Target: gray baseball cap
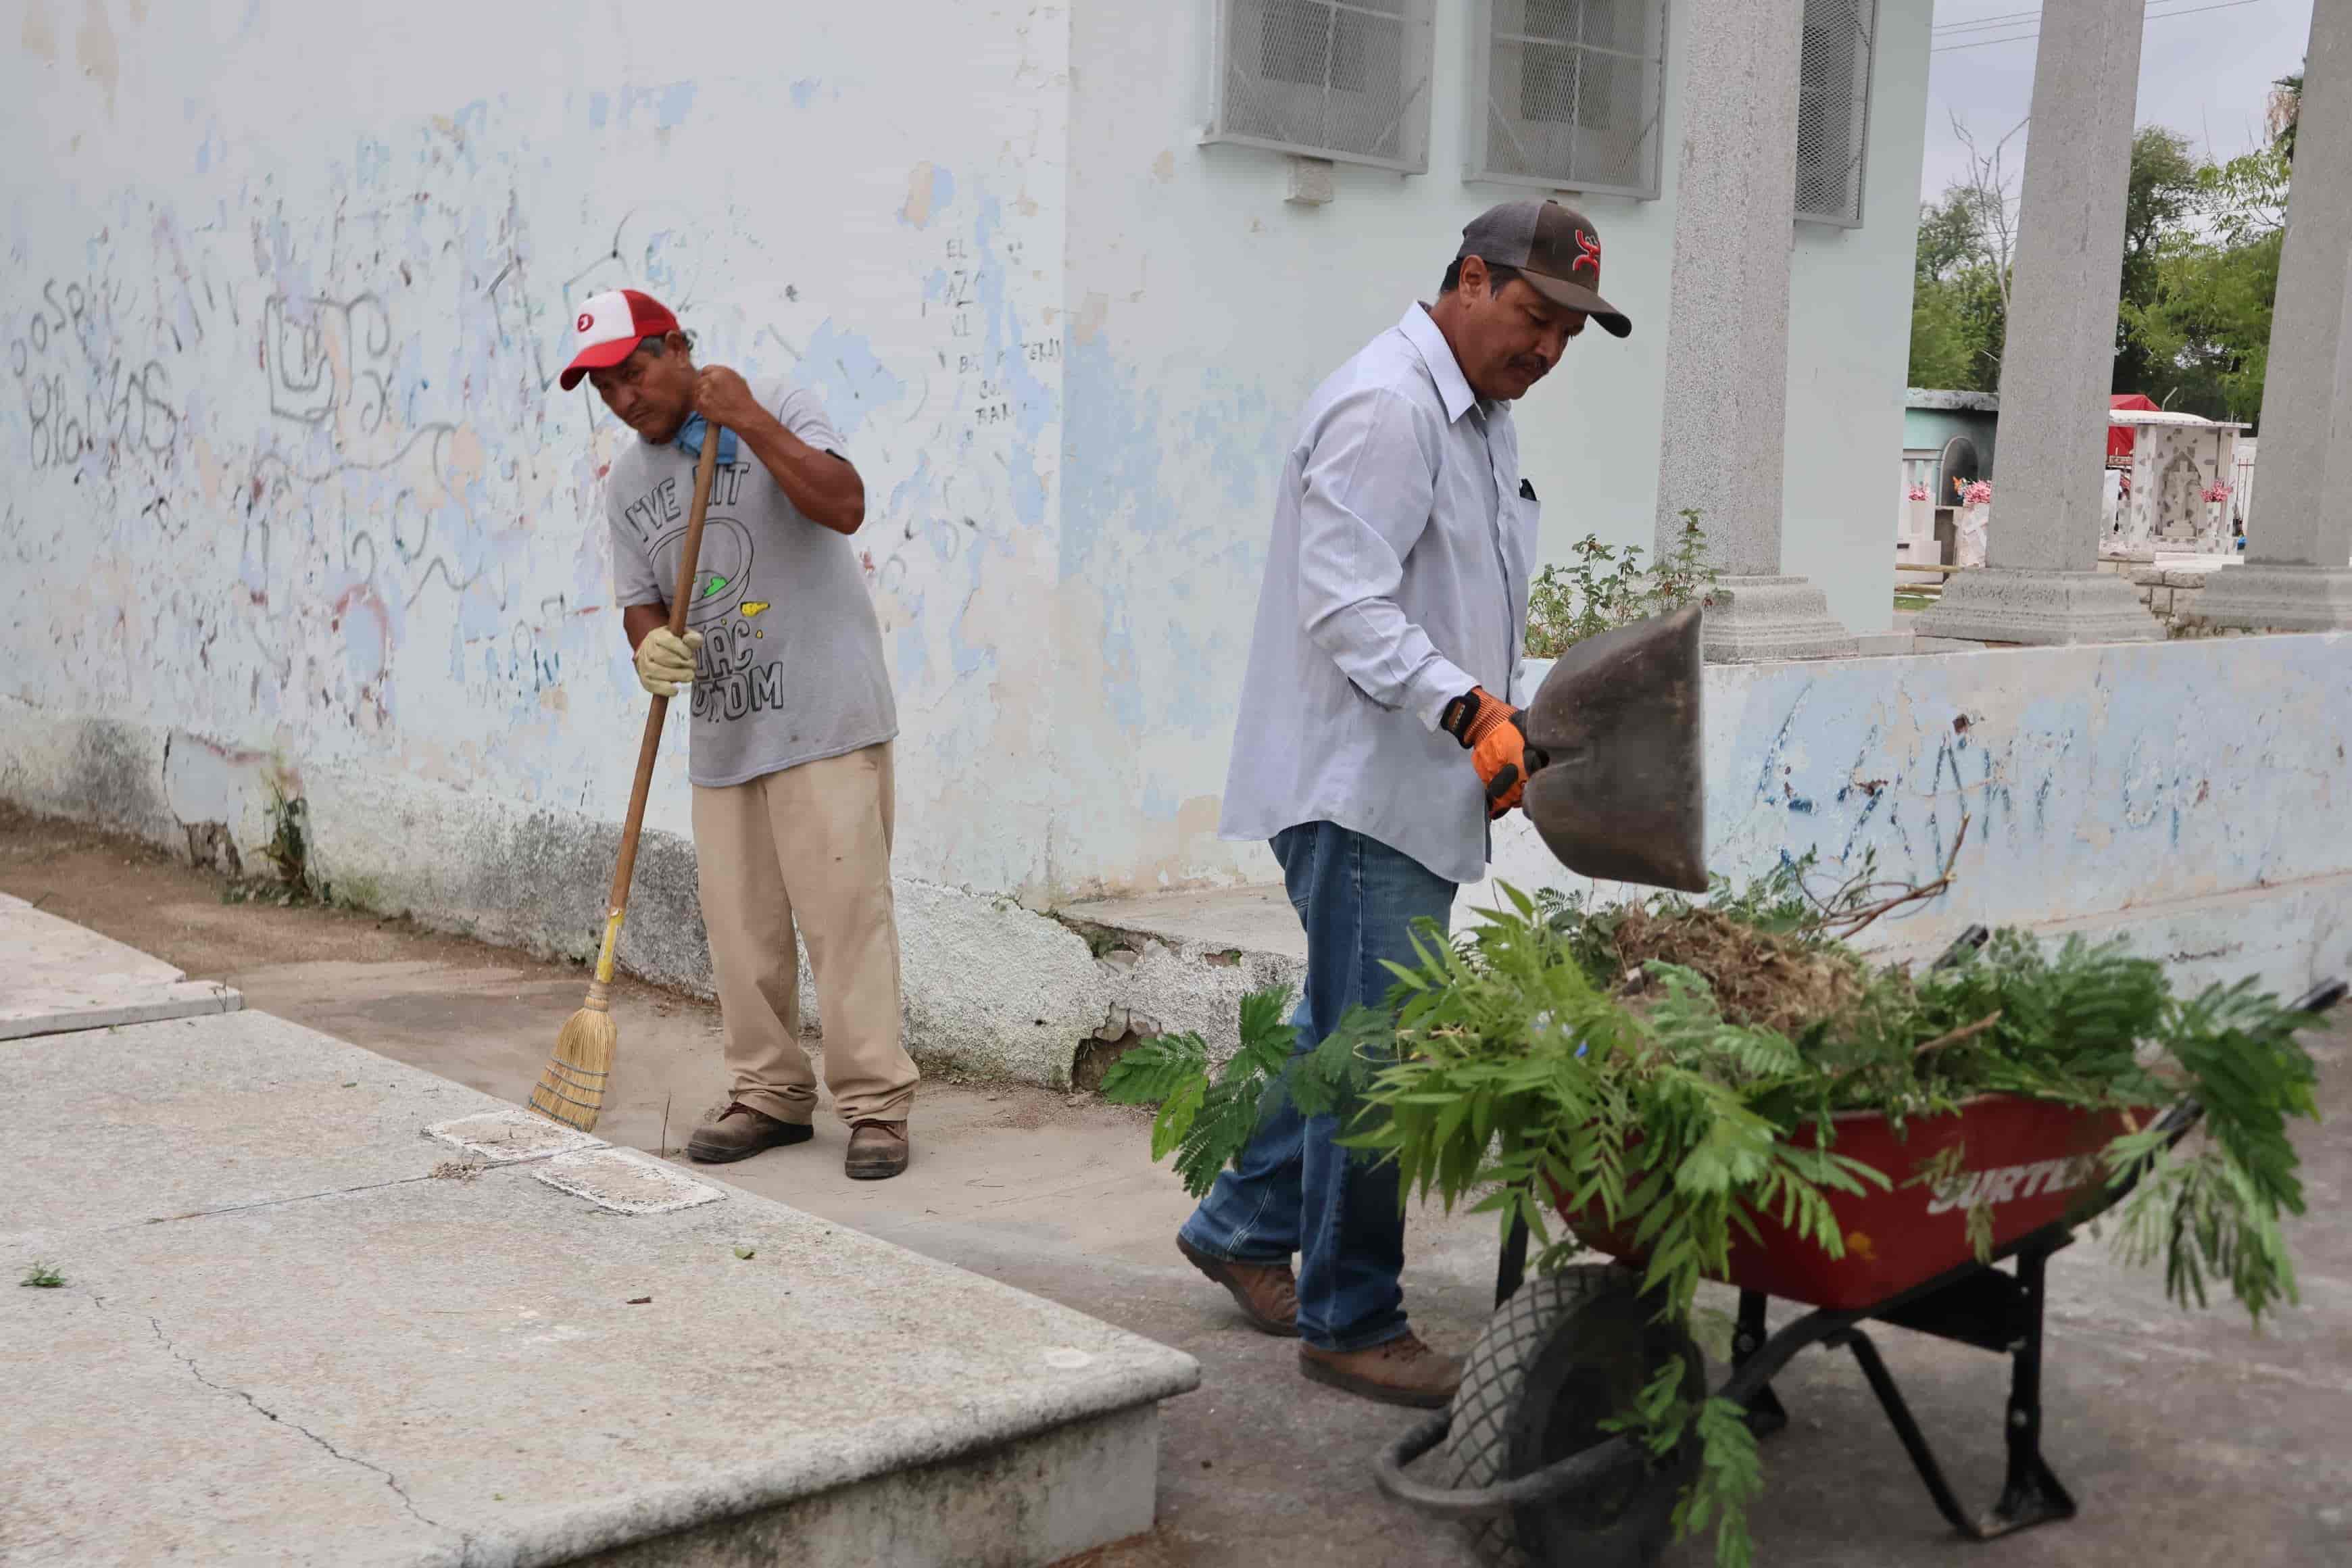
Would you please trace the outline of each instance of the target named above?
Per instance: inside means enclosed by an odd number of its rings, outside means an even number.
[[[1631,334],[1631,321],[1598,293],[1601,248],[1597,230],[1586,216],[1550,199],[1516,201],[1493,206],[1465,226],[1457,258],[1475,255],[1489,265],[1516,268],[1532,288],[1554,302],[1584,312],[1612,335],[1622,338]]]

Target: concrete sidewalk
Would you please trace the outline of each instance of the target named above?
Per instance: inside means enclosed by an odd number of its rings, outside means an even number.
[[[1753,1518],[1764,1568],[2133,1568],[2227,1561],[2235,1568],[2295,1568],[2352,1561],[2352,1458],[2341,1415],[2352,1404],[2352,1035],[2340,1014],[2336,1032],[2313,1037],[2329,1121],[2303,1137],[2310,1214],[2292,1227],[2305,1297],[2258,1336],[2229,1304],[2186,1313],[2164,1302],[2159,1278],[2117,1267],[2092,1238],[2053,1261],[2045,1448],[2083,1507],[2080,1518],[1980,1548],[1959,1544],[1939,1521],[1850,1360],[1809,1353],[1779,1380],[1793,1425],[1765,1447],[1769,1488]],[[841,1177],[842,1129],[822,1117],[815,1142],[715,1171],[682,1166],[1051,1299],[1195,1356],[1203,1370],[1200,1391],[1163,1406],[1157,1529],[1087,1561],[1093,1567],[1467,1568],[1474,1561],[1454,1531],[1382,1500],[1370,1483],[1370,1455],[1413,1419],[1300,1381],[1290,1344],[1253,1334],[1168,1246],[1189,1204],[1170,1175],[1150,1163],[1143,1118],[1082,1096],[933,1079],[919,1092],[915,1166],[895,1182],[854,1184]],[[511,1100],[526,1089],[584,984],[580,972],[341,911],[221,905],[216,885],[197,873],[97,837],[0,826],[0,887],[163,956],[192,974],[236,985],[253,1006],[296,1019]],[[679,1147],[693,1119],[719,1094],[714,1011],[692,1001],[631,985],[620,996],[622,1100],[599,1134],[649,1152]],[[1878,1342],[1965,1497],[1987,1504],[1999,1489],[2005,1369],[1995,1357],[1890,1330]],[[1416,1212],[1408,1236],[1407,1301],[1423,1334],[1445,1349],[1465,1350],[1486,1318],[1496,1239],[1488,1219]],[[1668,1557],[1679,1568],[1712,1561],[1696,1542]],[[791,1378],[789,1358],[761,1374]]]

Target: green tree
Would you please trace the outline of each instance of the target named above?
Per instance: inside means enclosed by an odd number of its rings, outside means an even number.
[[[1923,205],[1916,247],[1908,385],[1960,390],[1996,391],[2006,315],[1987,254],[1987,242],[1974,194],[1957,185],[1941,201]]]
[[[2148,379],[2141,388],[2170,408],[2252,423],[2259,418],[2285,215],[2289,167],[2283,142],[2265,149],[2198,169],[2193,215],[2200,222],[2182,225],[2158,241],[2154,288],[2146,300],[2124,301],[2120,324]]]
[[[1945,201],[1922,205],[1916,263],[1916,271],[1924,279],[1941,281],[1949,279],[1977,259],[1980,244],[1979,226],[1971,205],[1954,192],[1948,192]]]
[[[2006,165],[2007,147],[2027,127],[2021,121],[1986,149],[1965,123],[1955,114],[1952,132],[1968,154],[1968,174],[1947,187],[1940,200],[1923,205],[1916,242],[1909,384],[1957,390],[1998,391],[2006,328],[2011,261],[2015,237],[2014,179]]]
[[[2159,378],[2158,363],[2126,323],[2153,306],[2158,298],[2160,258],[2198,209],[2201,193],[2199,167],[2186,138],[2159,126],[2142,127],[2133,141],[2127,194],[2116,346],[2111,385],[2116,393],[2149,392]]]

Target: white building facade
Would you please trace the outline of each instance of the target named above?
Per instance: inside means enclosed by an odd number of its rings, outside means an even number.
[[[1468,216],[1597,170],[1578,200],[1603,229],[1610,290],[1637,321],[1631,341],[1585,340],[1520,413],[1550,558],[1584,533],[1648,545],[1655,519],[1684,61],[1699,7],[1654,0],[1088,1],[1034,13],[933,1],[908,16],[835,16],[818,31],[775,6],[719,4],[707,26],[650,26],[606,5],[552,33],[517,12],[431,1],[399,11],[132,6],[115,0],[81,23],[35,21],[7,68],[16,181],[0,338],[12,343],[12,570],[5,595],[16,691],[46,717],[11,731],[18,752],[98,719],[159,760],[168,735],[299,774],[311,796],[338,771],[444,812],[614,815],[625,790],[634,708],[596,505],[599,473],[625,437],[588,394],[550,385],[575,300],[627,282],[668,299],[715,359],[817,387],[869,480],[866,550],[906,718],[902,862],[911,875],[1037,898],[1228,877],[1250,863],[1212,833],[1278,456],[1312,384],[1435,285]],[[1753,242],[1791,255],[1788,556],[1848,624],[1884,625],[1889,582],[1875,463],[1898,422],[1928,0],[1839,5],[1843,99],[1807,79],[1807,126],[1836,124],[1801,175],[1822,221],[1785,221]],[[1277,92],[1376,106],[1389,139],[1359,121],[1241,107]],[[682,833],[686,809],[674,747],[651,820]],[[1286,137],[1335,157],[1312,163],[1256,144]]]

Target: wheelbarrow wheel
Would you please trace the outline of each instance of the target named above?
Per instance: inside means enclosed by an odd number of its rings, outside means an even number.
[[[1636,1273],[1612,1265],[1580,1265],[1531,1279],[1497,1311],[1468,1359],[1454,1402],[1446,1455],[1455,1488],[1483,1487],[1515,1479],[1611,1439],[1600,1423],[1632,1407],[1635,1396],[1669,1361],[1681,1360],[1692,1391],[1704,1387],[1704,1363],[1686,1333],[1655,1321],[1655,1303],[1642,1297]],[[1670,1543],[1674,1506],[1698,1463],[1696,1444],[1689,1443],[1627,1480],[1516,1509],[1511,1514],[1468,1524],[1476,1551],[1490,1568],[1544,1568],[1573,1563],[1580,1568],[1649,1568]]]

